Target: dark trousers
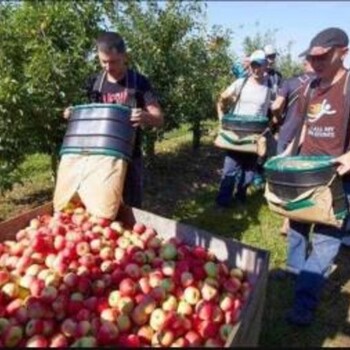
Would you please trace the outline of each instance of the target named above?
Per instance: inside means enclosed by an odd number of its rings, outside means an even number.
[[[141,155],[140,157],[134,158],[132,160],[128,165],[124,187],[123,196],[123,200],[125,204],[132,207],[141,208],[142,206],[143,195],[144,179],[144,172],[143,159]]]
[[[236,199],[244,200],[246,196],[246,192],[247,188],[252,181],[257,164],[257,156],[254,154],[230,151],[228,151],[225,156],[222,176],[220,184],[219,192],[216,198],[216,203],[221,206],[229,206],[233,199],[234,190],[236,189]]]

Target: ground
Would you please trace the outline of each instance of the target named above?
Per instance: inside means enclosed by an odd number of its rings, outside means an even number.
[[[184,129],[179,132],[168,134],[165,140],[157,144],[155,164],[148,168],[146,179],[144,209],[157,214],[191,224],[216,234],[235,239],[260,248],[269,250],[271,254],[270,263],[270,272],[283,267],[285,260],[286,240],[278,233],[282,220],[268,210],[261,191],[251,193],[246,207],[237,207],[218,213],[214,207],[214,199],[218,186],[224,153],[212,146],[213,135],[206,136],[202,148],[194,153],[191,149],[191,139],[189,133]],[[313,346],[350,347],[350,263],[350,248],[343,247],[337,261],[337,268],[327,284],[314,325],[304,329],[289,327],[284,320],[284,314],[292,302],[292,282],[269,280],[266,294],[265,309],[261,327],[260,346],[292,347]],[[23,185],[18,185],[10,192],[0,198],[0,220],[6,219],[51,200],[53,187],[49,171],[49,159],[42,155],[32,155],[22,166],[26,174]]]

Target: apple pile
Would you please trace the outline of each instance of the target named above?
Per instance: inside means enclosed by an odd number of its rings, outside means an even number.
[[[0,347],[69,347],[124,346],[128,347],[155,346],[173,347],[206,346],[219,347],[224,345],[237,321],[252,288],[243,271],[237,268],[229,269],[225,263],[221,262],[209,251],[199,246],[191,247],[175,238],[166,241],[159,237],[153,228],[137,223],[130,229],[121,222],[97,218],[88,214],[82,206],[49,215],[44,215],[31,220],[29,226],[19,231],[15,240],[0,242]]]

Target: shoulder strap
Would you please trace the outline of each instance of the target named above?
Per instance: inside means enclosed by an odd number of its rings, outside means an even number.
[[[233,105],[231,110],[232,110],[233,113],[236,107],[238,102],[239,102],[241,95],[242,92],[244,87],[246,84],[249,78],[249,76],[245,77],[239,90],[235,100],[234,105]]]
[[[298,76],[298,79],[300,83],[297,88],[292,91],[289,96],[288,99],[287,109],[289,109],[298,99],[300,95],[300,91],[301,91],[304,85],[304,84],[311,78],[306,76],[304,80],[303,77],[304,76]]]
[[[102,90],[103,85],[106,77],[106,72],[103,72],[99,73],[93,85],[93,91],[96,91],[101,92]]]
[[[350,111],[350,71],[348,70],[346,74],[347,74],[344,86],[343,94],[344,98],[344,114],[345,112],[344,119],[344,128],[343,126],[344,133],[344,137],[343,141],[344,147],[344,151],[347,151],[348,148],[346,144],[348,138]]]
[[[294,140],[291,153],[292,156],[296,155],[299,147],[299,144],[304,124],[307,118],[307,112],[309,103],[312,98],[314,94],[315,89],[319,82],[319,79],[316,78],[311,81],[308,85],[305,92],[305,99],[304,104],[302,110],[302,122]]]

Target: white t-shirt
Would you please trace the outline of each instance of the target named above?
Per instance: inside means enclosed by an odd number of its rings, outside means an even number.
[[[248,79],[244,86],[240,96],[239,100],[236,105],[234,110],[234,114],[238,115],[261,116],[267,116],[267,113],[270,101],[270,90],[267,85],[267,80],[262,84],[255,83]],[[239,78],[234,83],[229,86],[228,90],[231,95],[238,95],[244,82],[245,78]]]

